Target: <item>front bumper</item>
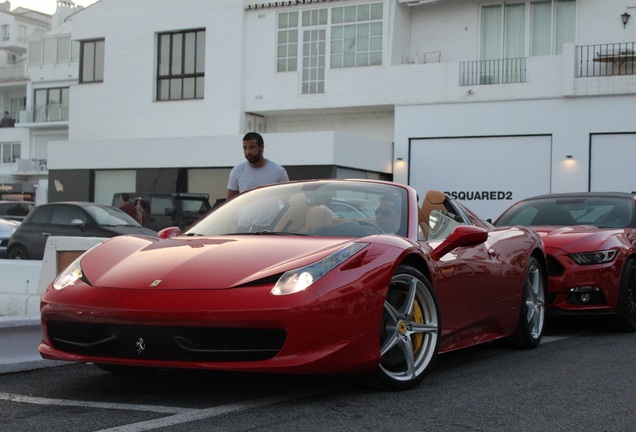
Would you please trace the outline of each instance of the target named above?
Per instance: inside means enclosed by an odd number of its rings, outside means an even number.
[[[599,315],[616,313],[620,283],[621,271],[624,261],[620,256],[610,263],[584,266],[574,263],[565,253],[550,251],[548,258],[549,275],[548,282],[547,310],[551,315],[584,314]]]
[[[44,338],[38,350],[45,359],[163,368],[197,368],[201,369],[297,373],[348,373],[374,371],[380,361],[379,344],[379,327],[388,282],[379,277],[373,284],[355,282],[320,296],[315,289],[287,296],[274,296],[270,294],[272,286],[244,287],[225,290],[125,290],[78,285],[58,291],[49,287],[42,297],[41,312]],[[337,283],[335,279],[325,277],[321,286]]]

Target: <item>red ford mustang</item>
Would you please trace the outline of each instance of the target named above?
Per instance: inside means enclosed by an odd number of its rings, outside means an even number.
[[[166,228],[159,237],[125,236],[109,239],[88,251],[61,273],[42,295],[41,312],[44,339],[38,349],[44,358],[80,362],[91,362],[110,372],[125,373],[161,368],[194,368],[222,370],[320,374],[365,373],[385,388],[406,389],[419,383],[440,353],[503,338],[522,348],[538,346],[543,334],[546,263],[542,244],[537,234],[523,227],[495,228],[440,192],[429,192],[420,210],[415,189],[391,182],[355,180],[321,180],[277,184],[248,191],[221,206],[180,234],[177,228]],[[375,215],[361,209],[375,209]]]
[[[542,236],[548,256],[549,274],[547,305],[549,314],[595,314],[612,315],[618,330],[636,332],[636,204],[634,195],[627,193],[588,193],[556,194],[539,196],[523,200],[505,211],[495,222],[496,226],[519,225],[530,227]]]

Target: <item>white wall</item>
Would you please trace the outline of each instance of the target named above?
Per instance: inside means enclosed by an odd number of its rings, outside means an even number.
[[[71,117],[70,140],[195,136],[235,134],[242,131],[242,81],[243,10],[241,2],[234,0],[219,0],[202,2],[197,0],[155,1],[150,8],[145,1],[108,0],[95,3],[76,15],[73,22],[73,39],[105,38],[105,65],[104,82],[71,87]],[[156,71],[156,33],[161,32],[197,28],[206,28],[206,63],[205,98],[201,100],[154,102],[154,86]]]
[[[70,169],[110,169],[115,166],[124,169],[176,167],[188,168],[231,167],[244,161],[241,135],[123,140],[59,141],[50,143],[49,169],[57,170]],[[265,145],[265,156],[283,165],[335,165],[381,172],[391,172],[392,143],[331,132],[297,133],[263,134]],[[90,153],[84,150],[90,148]]]
[[[514,136],[413,139],[410,143],[410,157],[411,165],[409,183],[423,197],[427,190],[441,190],[466,205],[484,219],[494,219],[507,208],[521,198],[542,194],[550,193],[552,140],[550,135],[534,135],[532,136]]]
[[[39,297],[41,293],[38,290],[39,280],[42,263],[41,261],[21,261],[0,259],[0,316],[11,315],[25,315],[38,313],[39,309]]]
[[[636,132],[623,134],[596,134],[591,137],[590,150],[591,159],[590,174],[590,191],[615,191],[632,192],[636,191],[636,171],[634,167],[636,160]]]
[[[633,109],[636,105],[636,96],[612,97],[554,99],[509,102],[495,102],[464,104],[446,104],[396,107],[395,146],[395,157],[402,157],[408,160],[409,140],[413,138],[438,137],[477,137],[552,134],[551,177],[552,193],[586,191],[588,187],[590,134],[602,132],[635,132],[636,126],[632,120]],[[396,164],[394,180],[406,183],[408,176],[406,164]],[[474,170],[479,161],[470,160],[452,168],[461,170]],[[498,158],[497,154],[484,153],[483,158]],[[605,175],[615,175],[608,166]],[[572,160],[566,160],[566,155],[573,155]],[[506,163],[506,159],[501,159],[501,163]]]

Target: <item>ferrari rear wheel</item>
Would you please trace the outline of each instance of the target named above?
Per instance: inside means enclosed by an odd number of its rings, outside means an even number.
[[[440,336],[440,321],[438,304],[431,285],[421,272],[412,267],[404,265],[398,268],[391,281],[385,302],[380,331],[380,351],[382,356],[376,376],[379,383],[383,388],[398,390],[408,389],[418,384],[424,377],[432,365],[437,355]]]
[[[616,323],[618,330],[626,332],[632,332],[636,331],[636,260],[630,259],[626,262],[623,270],[620,283],[618,299]]]
[[[531,257],[527,263],[522,296],[522,302],[518,324],[513,339],[514,345],[520,348],[534,348],[539,345],[543,335],[545,316],[545,280],[542,268],[536,258]]]

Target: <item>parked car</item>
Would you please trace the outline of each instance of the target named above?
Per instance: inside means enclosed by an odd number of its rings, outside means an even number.
[[[25,219],[10,238],[7,248],[8,259],[23,259],[42,260],[48,236],[110,237],[128,234],[136,234],[156,237],[157,233],[150,229],[143,227],[133,219],[122,211],[111,206],[99,205],[89,202],[57,202],[37,206]]]
[[[20,221],[13,220],[0,218],[0,258],[5,258],[7,255],[7,245],[10,238],[20,224]]]
[[[209,200],[209,194],[189,193],[128,193],[131,203],[135,203],[138,200],[147,200],[150,210],[149,221],[143,225],[156,231],[168,227],[176,226],[183,229],[190,225],[210,211],[211,207]],[[119,208],[122,203],[121,197],[122,193],[117,193],[113,195],[112,206]]]
[[[114,373],[135,373],[156,368],[190,368],[287,373],[362,373],[389,389],[404,389],[416,385],[427,374],[437,354],[499,339],[523,348],[535,348],[542,338],[546,264],[539,235],[523,227],[496,228],[447,197],[434,201],[429,226],[437,235],[434,241],[426,241],[418,224],[420,213],[414,188],[390,182],[359,180],[323,180],[282,183],[249,190],[222,205],[182,233],[177,227],[162,230],[157,237],[123,236],[109,239],[78,258],[43,292],[41,310],[44,338],[39,350],[43,358],[92,363]],[[367,199],[374,207],[381,198],[390,199],[395,208],[378,208],[378,220],[349,212],[340,218],[325,205],[329,196],[341,200]],[[397,220],[395,233],[386,233],[379,227],[386,216]]]
[[[6,219],[17,220],[22,221],[30,212],[35,206],[33,202],[27,201],[0,201],[0,218]]]
[[[547,306],[550,314],[557,315],[572,314],[611,315],[618,329],[631,332],[636,331],[636,199],[632,193],[606,193],[590,192],[586,193],[554,194],[538,196],[520,201],[505,211],[494,223],[498,226],[519,225],[530,227],[542,236],[548,258],[549,272]]]

